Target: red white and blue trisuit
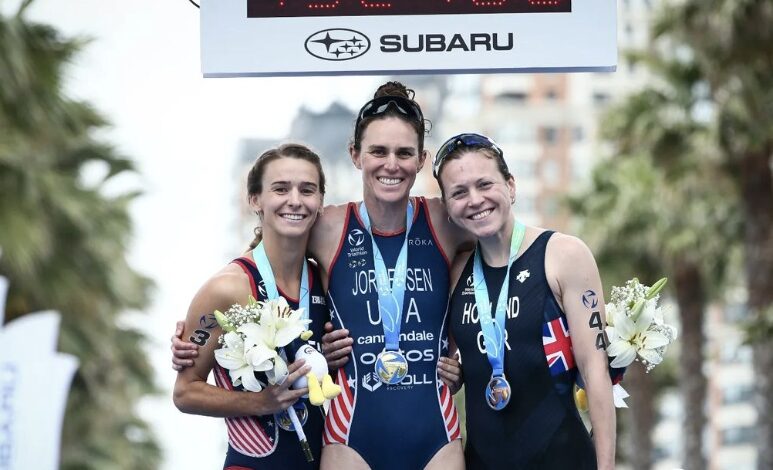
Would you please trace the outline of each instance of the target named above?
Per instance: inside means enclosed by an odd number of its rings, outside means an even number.
[[[413,223],[408,238],[408,259],[405,298],[402,315],[399,347],[408,360],[409,368],[406,376],[399,385],[387,385],[379,381],[374,371],[375,358],[384,348],[384,334],[379,309],[371,237],[359,217],[357,204],[350,202],[337,253],[329,269],[328,298],[331,319],[336,327],[348,329],[353,340],[353,351],[347,364],[336,373],[336,382],[344,388],[342,394],[332,401],[325,424],[324,445],[343,444],[355,450],[374,469],[422,469],[441,447],[460,436],[459,419],[449,390],[437,376],[436,368],[439,356],[447,354],[448,344],[445,318],[449,278],[449,264],[431,225],[426,200],[416,197]],[[405,230],[392,234],[374,233],[375,242],[384,258],[390,277],[406,235]]]
[[[508,405],[500,411],[493,410],[487,405],[484,390],[491,377],[492,369],[485,351],[472,281],[473,259],[471,255],[460,276],[450,301],[450,328],[461,354],[464,378],[467,437],[465,456],[467,469],[596,469],[596,462],[594,446],[578,414],[573,397],[573,387],[577,374],[566,317],[553,295],[545,274],[545,249],[553,232],[548,231],[539,235],[533,243],[512,265],[510,271],[505,325],[506,335],[504,372],[513,392]],[[487,266],[483,265],[490,299],[497,299],[508,267],[495,268]]]
[[[306,399],[302,399],[306,404],[309,416],[303,428],[314,457],[314,462],[308,463],[300,446],[296,433],[283,430],[277,424],[273,415],[225,418],[228,432],[228,448],[224,468],[239,467],[254,469],[275,469],[279,468],[312,470],[319,468],[324,417],[321,408],[311,405]],[[320,276],[316,266],[309,264],[309,317],[312,321],[308,328],[314,333],[308,344],[318,347],[316,342],[321,340],[325,323],[329,319]],[[267,296],[261,275],[252,259],[243,257],[232,261],[242,268],[249,278],[253,297],[260,301],[266,300]],[[234,387],[227,370],[215,364],[214,373],[217,386],[229,390],[243,390],[242,386]],[[291,308],[298,309],[298,300],[288,296],[280,290],[278,294],[286,299]],[[284,349],[288,354],[288,362],[292,362],[292,353],[300,345],[293,342]],[[265,375],[261,380],[266,383]]]

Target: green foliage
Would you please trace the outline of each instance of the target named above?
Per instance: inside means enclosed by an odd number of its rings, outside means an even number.
[[[63,428],[62,469],[151,469],[157,467],[161,453],[147,425],[137,418],[134,408],[140,397],[156,390],[152,380],[153,373],[141,347],[145,339],[139,332],[118,326],[121,313],[128,309],[140,310],[148,303],[152,281],[134,271],[125,259],[132,227],[127,207],[138,194],[106,197],[103,188],[115,175],[135,171],[131,161],[117,154],[111,146],[96,140],[92,135],[107,123],[88,103],[67,98],[61,87],[67,65],[86,41],[64,38],[52,27],[27,21],[21,11],[16,16],[0,17],[0,198],[0,244],[3,248],[0,273],[10,279],[6,317],[10,320],[33,311],[55,309],[62,313],[61,350],[78,356],[81,364],[73,383]],[[106,168],[105,177],[94,186],[86,186],[81,178],[85,167],[96,162]]]

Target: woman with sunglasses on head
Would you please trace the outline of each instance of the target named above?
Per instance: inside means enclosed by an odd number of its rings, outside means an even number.
[[[306,250],[310,231],[322,207],[325,181],[319,157],[303,145],[286,144],[261,154],[248,175],[248,192],[250,205],[260,217],[261,223],[249,251],[222,269],[205,283],[191,302],[184,328],[185,337],[198,346],[198,356],[192,365],[178,374],[174,390],[174,402],[182,412],[226,418],[229,443],[224,468],[233,470],[289,468],[296,469],[314,469],[319,467],[324,417],[319,407],[311,406],[302,396],[308,393],[308,389],[289,390],[289,386],[310,370],[301,360],[293,362],[292,352],[299,344],[292,343],[285,348],[289,365],[287,369],[273,372],[287,378],[279,385],[268,385],[263,375],[263,389],[256,393],[242,393],[246,388],[257,390],[258,376],[235,377],[234,373],[216,363],[215,353],[222,330],[214,318],[214,310],[226,311],[232,304],[246,305],[250,296],[260,301],[270,300],[282,295],[293,309],[304,308],[311,322],[309,328],[318,342],[328,316],[319,269],[307,262]],[[303,426],[314,462],[308,463],[286,411],[291,406],[295,408]],[[207,375],[214,370],[216,386],[207,384]]]
[[[450,262],[447,254],[453,256],[465,239],[452,226],[439,199],[410,198],[409,192],[426,160],[424,145],[425,120],[412,92],[396,81],[381,86],[359,112],[349,150],[354,166],[362,171],[364,201],[326,208],[312,232],[308,248],[318,262],[328,290],[327,301],[336,330],[326,335],[329,364],[339,368],[335,377],[344,392],[331,403],[325,426],[322,468],[379,469],[463,468],[460,425],[452,397],[460,380],[458,362],[443,356],[449,354],[445,314],[448,295]],[[176,367],[187,366],[188,346],[173,337]]]
[[[605,317],[602,286],[595,260],[586,245],[577,238],[520,223],[510,209],[515,200],[515,180],[508,170],[501,149],[487,137],[476,134],[461,134],[448,140],[439,150],[433,162],[433,173],[438,180],[450,219],[478,242],[472,255],[457,257],[452,272],[453,285],[449,304],[451,333],[462,356],[466,395],[467,439],[465,457],[468,468],[547,469],[614,469],[615,417],[603,337],[598,341]],[[586,385],[594,434],[592,441],[576,411],[572,393],[578,370]]]
[[[391,81],[378,89],[374,97],[359,112],[349,150],[354,166],[362,171],[363,201],[327,209],[315,230],[309,245],[328,275],[328,303],[336,330],[325,338],[333,355],[327,355],[333,366],[340,365],[336,378],[345,391],[330,404],[324,433],[323,468],[365,468],[380,469],[463,468],[459,423],[449,385],[459,378],[456,363],[440,356],[448,355],[445,309],[448,292],[449,271],[448,252],[453,256],[463,239],[454,235],[440,201],[409,197],[409,193],[426,159],[424,118],[410,91],[401,84]]]

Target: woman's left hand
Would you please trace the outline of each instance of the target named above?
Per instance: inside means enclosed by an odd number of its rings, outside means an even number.
[[[440,357],[437,366],[438,374],[440,378],[449,388],[452,394],[456,394],[459,390],[461,388],[463,379],[461,366],[458,357],[457,353],[454,358],[444,357]]]

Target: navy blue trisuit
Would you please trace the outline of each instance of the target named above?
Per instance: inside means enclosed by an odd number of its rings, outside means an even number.
[[[344,444],[355,450],[373,470],[405,470],[422,469],[443,446],[460,437],[459,419],[450,391],[438,377],[436,369],[439,356],[448,353],[447,329],[445,320],[449,281],[449,264],[432,227],[426,200],[417,197],[413,201],[415,212],[410,233],[401,232],[389,234],[374,232],[375,240],[388,268],[394,266],[406,236],[408,241],[406,290],[401,322],[400,348],[409,362],[408,373],[399,385],[388,385],[380,382],[374,370],[375,357],[385,348],[384,334],[378,302],[371,236],[359,218],[357,203],[349,203],[337,253],[329,269],[328,305],[335,328],[347,328],[354,341],[353,350],[346,365],[338,370],[336,380],[344,392],[333,400],[325,422],[324,445]]]
[[[309,464],[305,458],[296,434],[282,429],[277,425],[274,415],[252,416],[225,418],[228,434],[228,448],[223,469],[235,468],[258,469],[292,469],[313,470],[319,468],[324,417],[321,407],[312,406],[307,399],[300,399],[305,403],[309,419],[303,427],[315,461]],[[323,334],[324,324],[328,319],[326,301],[318,268],[309,262],[309,317],[312,321],[308,327],[313,333],[312,339],[307,342],[317,348]],[[232,261],[242,268],[249,278],[253,297],[260,301],[266,300],[266,291],[262,277],[253,260],[245,256]],[[242,385],[234,387],[227,370],[215,363],[214,374],[217,386],[229,390],[243,390]],[[288,354],[288,363],[294,361],[292,351],[296,351],[301,344],[301,340],[297,339],[284,349]],[[285,295],[280,289],[279,294],[286,299],[291,308],[298,309],[298,300]],[[261,379],[265,384],[265,376]]]
[[[573,387],[577,374],[566,317],[555,299],[545,274],[545,253],[547,244],[553,232],[545,231],[515,261],[510,270],[507,304],[505,358],[504,371],[512,389],[511,401],[502,411],[491,410],[486,401],[484,391],[491,377],[492,369],[486,354],[477,311],[472,280],[473,255],[467,262],[453,291],[450,301],[450,328],[461,354],[464,380],[467,436],[465,455],[467,469],[596,469],[596,459],[593,443],[580,418],[573,399]],[[497,299],[508,267],[489,267],[484,262],[483,267],[490,299]]]

